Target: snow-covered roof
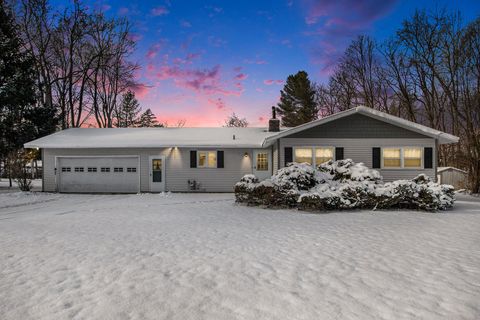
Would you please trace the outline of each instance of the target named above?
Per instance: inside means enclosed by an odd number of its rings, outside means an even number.
[[[466,174],[468,172],[466,171],[455,167],[451,167],[451,166],[449,167],[438,167],[437,169],[437,173],[440,173],[444,171],[451,170],[458,171]]]
[[[456,143],[460,140],[458,137],[428,127],[379,111],[363,106],[359,106],[354,108],[331,115],[302,125],[285,130],[275,136],[267,137],[264,145],[270,145],[274,140],[323,124],[348,116],[358,113],[371,117],[375,119],[389,123],[424,135],[429,137],[436,138],[440,144]]]
[[[266,128],[236,128],[218,127],[216,128],[77,128],[67,129],[39,139],[29,142],[24,145],[27,148],[146,148],[169,147],[246,147],[250,148],[261,147],[266,138],[273,135],[278,134],[278,132],[268,132]]]
[[[455,143],[460,139],[455,136],[397,117],[365,107],[360,106],[289,129],[283,129],[279,132],[270,132],[265,128],[229,128],[225,127],[207,128],[76,128],[64,130],[48,136],[24,144],[25,148],[146,148],[169,147],[196,147],[255,148],[266,147],[274,143],[277,139],[320,125],[357,113],[361,114],[437,139],[440,144]]]

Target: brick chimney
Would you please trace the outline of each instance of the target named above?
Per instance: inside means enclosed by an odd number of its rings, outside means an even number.
[[[271,132],[279,132],[280,130],[280,120],[276,118],[276,110],[274,106],[272,106],[272,117],[269,121],[269,126],[268,131]]]

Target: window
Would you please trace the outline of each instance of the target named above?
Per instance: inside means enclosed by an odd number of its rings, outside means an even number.
[[[198,167],[201,168],[213,168],[217,167],[217,155],[216,151],[199,151],[198,154]]]
[[[420,168],[422,165],[422,149],[420,148],[404,148],[404,167],[409,168]]]
[[[84,168],[82,167],[75,167],[74,170],[76,172],[84,172]]]
[[[71,172],[71,168],[69,167],[62,167],[61,170],[63,172]]]
[[[312,158],[313,152],[312,153],[312,148],[295,148],[294,157],[294,161],[298,163],[304,163],[313,164]]]
[[[334,159],[334,149],[330,147],[319,147],[315,149],[315,164],[318,165]]]
[[[119,172],[123,172],[123,167],[115,167],[114,170],[114,172],[121,173]]]
[[[260,152],[258,154],[257,152],[256,166],[256,170],[261,171],[268,171],[268,153]]]
[[[128,169],[127,167],[127,172],[135,173],[137,170],[137,168],[133,167],[129,167]]]
[[[306,163],[317,166],[321,164],[330,160],[334,160],[334,147],[301,147],[299,148],[295,148],[294,155],[294,161],[298,163]]]
[[[101,170],[101,172],[107,173],[110,172],[110,168],[108,167],[102,167]]]
[[[90,172],[97,172],[97,168],[95,167],[88,167],[87,171]]]
[[[399,147],[397,148],[383,148],[382,152],[383,164],[383,168],[422,168],[422,159],[423,153],[422,148],[418,147]]]
[[[393,168],[400,168],[401,166],[401,149],[399,148],[384,148],[383,151],[383,165],[384,167]]]

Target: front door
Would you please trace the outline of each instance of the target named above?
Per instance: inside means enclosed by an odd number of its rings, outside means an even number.
[[[150,163],[149,165],[150,175],[149,173],[150,179],[150,192],[160,192],[165,191],[165,156],[150,156],[149,159]]]
[[[272,176],[272,171],[271,154],[270,150],[262,149],[257,149],[259,150],[254,150],[253,155],[253,174],[260,180],[264,180]]]

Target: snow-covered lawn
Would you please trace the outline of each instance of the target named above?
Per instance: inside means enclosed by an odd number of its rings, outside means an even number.
[[[5,178],[1,178],[0,181],[0,193],[9,192],[15,192],[19,191],[18,186],[15,180],[12,180],[12,187],[9,186],[9,180]],[[35,191],[41,191],[42,187],[42,180],[40,179],[36,179],[32,180],[32,190]]]
[[[463,196],[452,211],[439,213],[366,211],[338,212],[317,215],[285,210],[268,210],[235,205],[231,194],[68,195],[0,193],[0,319],[320,319],[480,319],[480,200]]]

